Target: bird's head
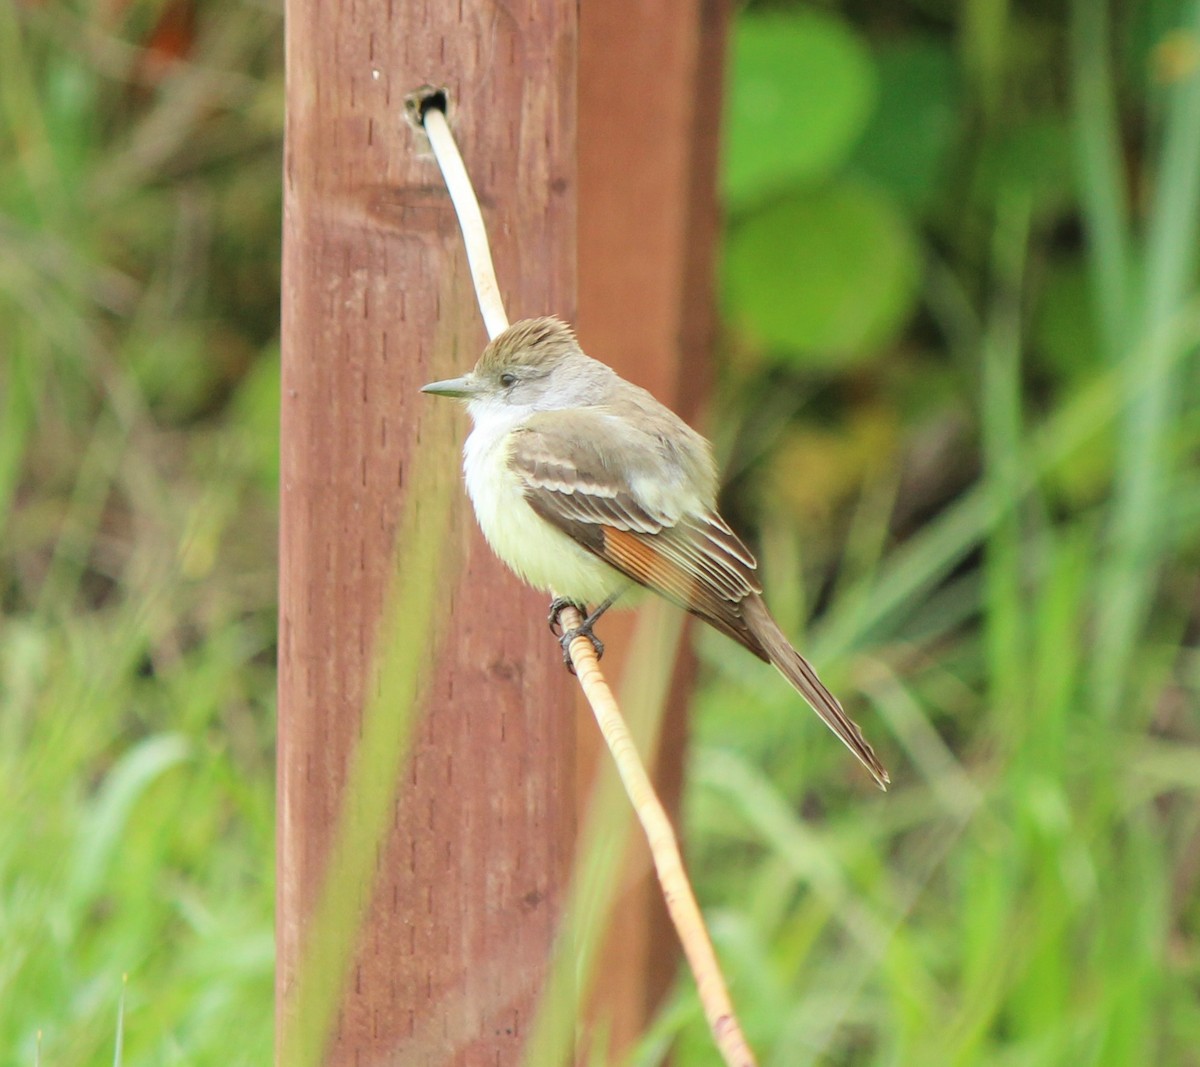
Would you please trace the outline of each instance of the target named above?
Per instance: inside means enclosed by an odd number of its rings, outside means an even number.
[[[612,371],[583,353],[570,327],[556,317],[544,317],[519,321],[496,336],[487,346],[472,371],[461,377],[424,385],[422,392],[464,400],[475,419],[486,411],[501,410],[531,412],[585,406],[599,401]]]

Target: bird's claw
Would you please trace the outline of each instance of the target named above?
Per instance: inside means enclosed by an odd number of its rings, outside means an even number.
[[[592,631],[591,626],[586,623],[584,625],[564,631],[558,638],[562,649],[564,664],[572,675],[576,674],[575,666],[570,652],[570,646],[576,638],[582,636],[587,638],[591,644],[598,660],[604,655],[604,644]]]
[[[551,632],[557,639],[562,636],[561,622],[560,618],[562,611],[569,607],[574,607],[580,612],[581,616],[586,614],[585,609],[580,605],[566,597],[555,597],[551,603],[547,621]]]
[[[576,673],[570,650],[571,643],[579,636],[584,636],[590,641],[598,659],[602,657],[604,652],[604,643],[592,632],[592,626],[602,612],[598,612],[587,618],[580,626],[565,630],[560,619],[562,611],[569,607],[575,608],[582,616],[586,616],[586,607],[568,598],[556,597],[551,603],[547,622],[551,631],[559,641],[562,650],[564,664],[572,674]]]

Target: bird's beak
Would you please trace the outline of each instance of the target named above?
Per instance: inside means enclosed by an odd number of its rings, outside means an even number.
[[[423,386],[420,391],[424,393],[455,398],[470,398],[478,394],[480,390],[479,384],[471,373],[460,377],[431,383]]]

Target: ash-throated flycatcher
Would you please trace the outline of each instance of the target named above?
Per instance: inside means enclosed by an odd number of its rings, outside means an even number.
[[[579,631],[592,638],[591,625],[615,599],[636,586],[647,587],[707,622],[777,668],[866,767],[882,789],[890,778],[861,732],[772,618],[762,599],[755,558],[716,512],[717,474],[709,443],[648,393],[584,354],[570,328],[555,317],[519,321],[493,339],[470,374],[427,385],[421,391],[464,400],[475,425],[464,447],[464,477],[481,529],[495,553],[526,582],[581,607],[600,605],[581,630],[563,634],[563,651]]]

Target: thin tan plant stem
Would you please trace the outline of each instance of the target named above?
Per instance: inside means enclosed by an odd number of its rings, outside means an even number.
[[[458,217],[479,306],[489,337],[493,339],[509,326],[495,272],[484,220],[467,171],[444,112],[436,108],[429,108],[424,114],[423,125],[442,173]]]
[[[684,866],[676,835],[643,764],[602,670],[590,639],[579,634],[568,648],[578,680],[590,705],[646,837],[667,907],[697,985],[700,1000],[718,1049],[729,1067],[755,1067],[756,1061],[744,1037],[731,1002],[708,932]],[[583,625],[578,609],[568,606],[561,613],[562,624],[569,630]]]
[[[676,835],[640,758],[590,641],[580,634],[569,646],[573,665],[647,840],[667,906],[695,980],[702,1005],[717,1046],[728,1067],[756,1067],[756,1060],[746,1042],[731,1003],[701,912],[685,870]],[[473,188],[443,111],[432,107],[419,111],[459,219],[476,294],[489,336],[493,338],[509,326],[491,259],[486,230]],[[569,606],[560,615],[567,630],[583,625],[579,610]]]

